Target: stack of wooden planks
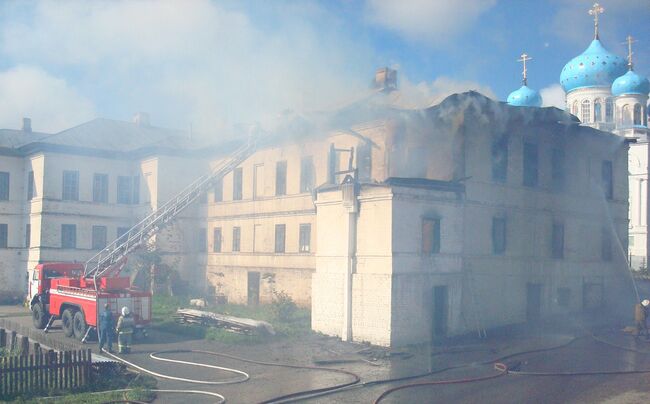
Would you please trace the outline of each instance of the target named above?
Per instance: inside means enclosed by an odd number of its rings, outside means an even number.
[[[249,335],[274,335],[275,332],[271,324],[267,322],[245,318],[241,318],[222,314],[192,309],[179,308],[173,318],[178,322],[185,324],[195,324],[203,326],[207,326],[225,329],[229,331]]]

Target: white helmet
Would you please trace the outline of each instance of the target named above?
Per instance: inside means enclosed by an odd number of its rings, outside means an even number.
[[[649,306],[650,304],[650,300],[646,299],[642,301],[641,304],[645,307]]]
[[[128,316],[130,313],[130,311],[128,307],[124,306],[121,311],[123,316]]]

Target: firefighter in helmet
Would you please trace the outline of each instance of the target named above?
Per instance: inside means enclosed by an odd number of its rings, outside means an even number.
[[[635,337],[639,337],[643,333],[646,339],[650,339],[650,335],[648,331],[648,327],[646,322],[649,308],[650,304],[650,300],[645,299],[635,306],[635,316],[634,316],[636,328]]]
[[[135,326],[135,323],[133,318],[128,307],[124,306],[121,311],[121,315],[117,322],[116,330],[118,334],[118,343],[119,353],[130,353],[131,347],[132,338]]]

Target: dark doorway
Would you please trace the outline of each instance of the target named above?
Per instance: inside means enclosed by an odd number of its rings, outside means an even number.
[[[438,339],[446,337],[448,326],[448,286],[434,286],[432,292],[432,323],[431,325],[432,339]]]
[[[254,306],[259,304],[260,294],[260,272],[248,272],[248,288],[247,286],[248,294],[248,305]]]
[[[527,295],[526,314],[526,318],[528,322],[533,322],[538,320],[541,316],[541,285],[539,284],[527,283]]]
[[[586,311],[595,310],[601,308],[603,304],[603,284],[599,283],[583,283],[583,309]]]

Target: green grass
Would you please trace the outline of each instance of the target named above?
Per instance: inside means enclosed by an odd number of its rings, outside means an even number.
[[[155,398],[155,394],[149,390],[141,389],[136,389],[126,392],[106,392],[84,393],[70,394],[58,397],[42,398],[37,398],[26,400],[19,399],[14,402],[21,403],[37,404],[54,403],[79,404],[99,404],[114,401],[132,400],[136,401],[151,402]]]

